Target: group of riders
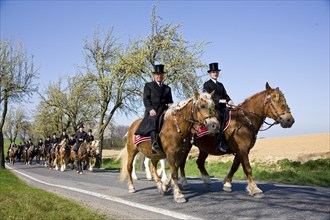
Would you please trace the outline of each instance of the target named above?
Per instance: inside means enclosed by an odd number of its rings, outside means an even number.
[[[65,138],[69,147],[72,148],[75,154],[75,157],[77,157],[79,148],[81,144],[85,142],[90,144],[95,139],[92,133],[92,129],[88,129],[88,133],[83,130],[84,127],[82,123],[77,131],[77,132],[69,136],[67,133],[65,127],[62,131],[61,135],[58,137],[55,131],[52,136],[47,136],[44,142],[41,137],[36,145],[33,144],[32,139],[26,141],[17,145],[13,141],[10,145],[8,149],[6,160],[10,160],[9,159],[10,152],[15,150],[15,158],[21,161],[22,157],[25,162],[28,162],[29,158],[31,161],[36,155],[37,159],[37,162],[39,162],[40,154],[47,154],[45,155],[40,155],[44,157],[50,157],[51,153],[56,151],[58,152],[61,146],[61,143]],[[30,149],[30,155],[27,153]]]

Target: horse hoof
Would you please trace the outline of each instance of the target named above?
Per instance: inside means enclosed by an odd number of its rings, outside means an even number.
[[[223,190],[226,192],[232,192],[232,191],[231,187],[225,186],[224,185]]]
[[[264,196],[264,194],[262,193],[257,193],[253,195],[253,197],[259,199],[259,198],[263,198]]]
[[[175,198],[175,201],[178,203],[184,203],[188,201],[183,197],[179,197],[181,198]]]
[[[83,174],[82,170],[81,172],[80,170],[79,174]]]
[[[133,189],[129,189],[129,193],[135,193],[136,192],[135,188],[131,188]]]

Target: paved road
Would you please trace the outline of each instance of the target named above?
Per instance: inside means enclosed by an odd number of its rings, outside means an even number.
[[[234,181],[233,186],[233,193],[227,193],[222,190],[222,184],[220,179],[212,179],[213,183],[212,188],[205,188],[199,178],[189,178],[188,180],[191,184],[191,190],[182,190],[189,202],[181,204],[175,203],[171,191],[163,197],[157,193],[155,182],[151,181],[147,181],[143,173],[138,174],[141,179],[134,182],[137,192],[135,193],[128,193],[126,180],[123,182],[119,182],[119,173],[116,171],[108,171],[100,170],[92,172],[85,171],[83,175],[79,175],[74,171],[70,171],[62,172],[48,169],[42,166],[36,165],[27,166],[20,163],[15,163],[15,165],[7,165],[15,174],[30,184],[41,188],[75,200],[85,206],[93,208],[100,212],[108,214],[115,218],[124,219],[234,219],[330,219],[330,188],[295,186],[266,183],[259,183],[258,185],[264,192],[264,197],[260,199],[250,197],[245,191],[246,181]]]

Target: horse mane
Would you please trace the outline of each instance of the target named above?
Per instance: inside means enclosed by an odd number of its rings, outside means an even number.
[[[241,107],[248,104],[249,103],[255,101],[255,99],[254,101],[255,97],[260,95],[266,92],[264,91],[260,91],[262,92],[259,92],[247,98],[242,102],[237,105],[240,107]]]
[[[182,109],[193,99],[191,97],[190,99],[179,101],[178,103],[170,105],[170,106],[165,113],[165,117],[163,118],[167,118],[168,117],[174,113],[181,110]]]
[[[193,98],[188,98],[190,99],[180,101],[175,104],[170,105],[170,106],[166,112],[164,117],[165,119],[171,115],[173,114],[171,113],[177,113],[175,112],[179,111],[185,107],[189,102],[193,100],[194,102],[198,100],[195,99],[195,97],[191,97]],[[211,94],[210,94],[206,92],[199,94],[199,98],[204,101],[207,102],[209,101],[207,100],[212,100],[211,95]]]

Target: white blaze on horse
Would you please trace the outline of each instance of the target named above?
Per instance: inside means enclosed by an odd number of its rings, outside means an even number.
[[[261,189],[258,188],[252,177],[252,170],[248,156],[256,141],[258,132],[259,132],[261,127],[265,122],[266,118],[270,118],[276,121],[272,124],[267,124],[270,126],[267,129],[274,125],[279,124],[284,128],[290,128],[295,121],[292,115],[283,93],[278,88],[272,89],[267,82],[266,85],[266,90],[260,92],[248,98],[243,102],[231,110],[231,117],[230,122],[227,128],[224,132],[225,138],[225,142],[229,148],[226,153],[235,155],[232,165],[228,173],[223,182],[223,190],[229,192],[231,191],[233,177],[239,166],[241,164],[248,181],[247,192],[248,190],[249,195],[256,197],[262,197],[263,193]],[[210,177],[205,168],[205,161],[208,155],[208,154],[217,155],[223,155],[223,152],[217,152],[215,147],[216,143],[214,134],[208,134],[199,138],[195,139],[194,145],[198,147],[200,151],[198,158],[196,162],[202,176],[205,185],[210,185],[211,183]],[[188,183],[185,177],[184,167],[185,165],[185,159],[180,165],[181,177],[184,183],[183,187],[187,187]],[[189,155],[187,152],[185,158]]]
[[[142,159],[143,161],[143,162],[146,174],[146,178],[149,180],[152,180],[152,176],[151,171],[149,166],[150,158],[144,156],[144,154],[142,157],[142,154],[137,154],[134,158],[133,162],[132,175],[133,180],[138,180],[138,176],[136,174],[136,163],[139,158],[141,163]],[[167,180],[166,171],[166,159],[162,159],[159,161],[161,166],[158,170],[157,168],[157,173],[161,178],[162,182],[164,182]]]
[[[135,156],[138,152],[142,152],[147,157],[151,159],[151,169],[157,186],[158,192],[164,195],[168,190],[171,185],[171,181],[173,181],[173,196],[175,201],[179,203],[186,202],[186,200],[180,190],[178,184],[178,167],[184,158],[186,151],[190,150],[191,143],[190,142],[198,126],[204,125],[212,133],[216,133],[219,129],[219,122],[215,110],[215,105],[211,97],[212,94],[205,93],[199,94],[196,90],[194,96],[186,101],[173,104],[166,112],[163,126],[159,135],[160,143],[159,143],[164,153],[156,153],[152,152],[151,143],[150,141],[145,141],[138,144],[135,143],[135,137],[134,133],[140,124],[142,119],[137,120],[130,126],[127,137],[127,141],[125,147],[120,155],[121,159],[121,180],[124,180],[128,175],[128,184],[129,192],[135,192],[135,188],[133,184],[132,175],[132,164]],[[171,177],[163,184],[156,170],[158,160],[166,158],[171,172]]]

